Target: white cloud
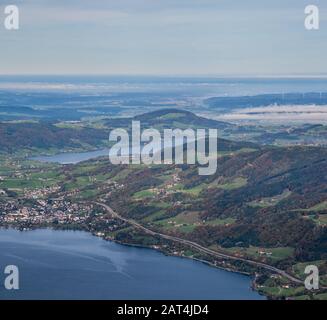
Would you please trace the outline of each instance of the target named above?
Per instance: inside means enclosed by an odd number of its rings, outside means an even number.
[[[272,106],[249,108],[237,109],[230,113],[220,115],[215,118],[227,121],[254,121],[277,122],[284,122],[295,121],[313,123],[327,122],[327,105],[270,105]]]

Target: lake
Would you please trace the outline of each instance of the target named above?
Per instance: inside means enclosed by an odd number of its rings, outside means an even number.
[[[60,153],[55,155],[47,156],[40,156],[32,157],[31,160],[35,160],[36,161],[53,163],[68,164],[74,164],[91,159],[103,156],[105,156],[109,157],[109,150],[107,149],[100,149],[102,150],[98,150],[86,152],[78,152],[74,153],[70,152],[64,153]]]
[[[53,163],[68,164],[77,164],[77,163],[100,157],[105,156],[109,159],[109,149],[100,149],[100,150],[81,152],[72,152],[60,153],[53,155],[48,155],[31,157],[30,159],[36,161]],[[129,147],[123,147],[121,150],[121,155],[125,157],[129,157],[129,155],[133,156]],[[163,149],[161,143],[157,144],[153,144],[153,152],[159,152]],[[166,144],[165,147],[172,147],[172,144]]]
[[[0,267],[10,264],[16,265],[20,268],[21,276],[21,290],[17,292],[6,292],[0,285],[0,298],[26,299],[237,299],[256,300],[265,299],[251,289],[251,279],[246,276],[210,267],[200,262],[176,257],[169,257],[153,250],[120,245],[113,242],[108,242],[84,232],[54,231],[49,229],[24,232],[0,229]],[[51,156],[44,156],[34,157],[33,160],[45,162],[55,162],[63,164],[74,164],[94,158],[108,155],[108,149],[88,152],[74,153],[64,153]]]
[[[0,229],[0,291],[0,299],[170,299],[244,299],[259,300],[266,299],[250,289],[251,279],[243,275],[214,268],[193,260],[176,257],[166,256],[154,250],[121,245],[101,239],[85,232],[63,231],[57,231],[46,229],[23,232],[10,229]],[[6,265],[15,265],[19,268],[20,276],[20,291],[6,291],[3,284],[4,278],[3,271]]]

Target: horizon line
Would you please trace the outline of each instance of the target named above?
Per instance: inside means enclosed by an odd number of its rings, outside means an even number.
[[[258,75],[249,74],[247,75],[237,74],[233,75],[229,74],[158,74],[128,74],[124,73],[120,74],[90,73],[39,73],[15,73],[1,74],[0,72],[0,77],[59,77],[84,77],[88,76],[95,77],[147,77],[170,78],[174,77],[179,78],[225,78],[264,79],[294,79],[298,78],[307,79],[318,79],[327,78],[327,74],[288,74],[272,75],[274,74]]]

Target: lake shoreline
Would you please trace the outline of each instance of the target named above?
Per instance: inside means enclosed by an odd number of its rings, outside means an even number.
[[[89,234],[94,237],[99,238],[107,242],[115,243],[123,246],[135,248],[145,249],[161,253],[165,256],[170,257],[174,257],[191,260],[192,261],[200,262],[205,265],[227,272],[238,274],[248,277],[251,283],[250,288],[261,296],[267,299],[271,299],[271,297],[264,295],[256,289],[256,276],[254,276],[250,273],[235,269],[228,268],[213,264],[209,261],[202,259],[197,258],[184,255],[178,255],[170,254],[166,251],[158,248],[154,248],[153,246],[147,246],[138,244],[126,243],[114,239],[110,239],[104,236],[98,236],[97,233],[86,230],[80,230],[65,228],[56,228],[49,226],[30,228],[26,228],[22,229],[14,226],[0,226],[0,230],[15,230],[23,233],[26,232],[41,230],[61,231],[74,232],[84,232]]]
[[[46,229],[68,231],[82,231],[87,232],[91,234],[104,240],[109,241],[122,245],[131,247],[135,247],[154,250],[163,254],[167,256],[185,258],[191,260],[200,262],[208,266],[225,271],[239,274],[244,275],[250,278],[251,286],[252,290],[256,292],[260,295],[269,298],[258,291],[256,285],[256,276],[251,273],[243,271],[239,269],[235,268],[230,268],[215,264],[207,260],[181,254],[182,255],[177,255],[173,254],[162,248],[156,248],[152,246],[148,246],[130,243],[125,243],[117,240],[113,238],[109,238],[105,236],[100,236],[95,233],[90,231],[86,229],[76,230],[67,226],[63,228],[57,227],[55,228],[51,226],[37,226],[34,228],[30,228],[26,230],[21,230],[21,228],[9,227],[21,231],[25,231],[42,229]],[[103,148],[101,149],[97,148],[97,149],[72,152],[72,150],[63,151],[62,153],[48,154],[39,154],[36,156],[29,157],[29,160],[46,163],[50,163],[64,165],[62,166],[78,163],[92,159],[96,159],[105,155],[97,155],[100,153],[106,153],[110,150]],[[80,159],[76,158],[77,154],[82,157]],[[70,161],[73,157],[75,161]],[[69,160],[67,163],[67,159]],[[1,225],[0,228],[1,231]]]

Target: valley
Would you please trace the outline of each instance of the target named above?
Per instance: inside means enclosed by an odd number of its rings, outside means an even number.
[[[105,157],[67,164],[31,161],[18,154],[14,157],[2,153],[0,171],[0,224],[4,227],[13,227],[23,230],[50,227],[55,229],[87,231],[105,239],[131,245],[150,247],[170,255],[182,256],[206,262],[217,267],[246,273],[254,276],[254,286],[259,292],[272,298],[284,298],[301,299],[318,297],[325,294],[323,287],[327,285],[326,244],[327,231],[325,222],[327,177],[325,173],[327,164],[327,150],[322,146],[267,146],[248,142],[219,139],[217,171],[213,176],[198,176],[196,165],[114,165]],[[229,124],[197,117],[189,112],[165,110],[142,115],[140,123],[152,124],[160,129],[173,125],[182,126],[184,121],[192,127],[215,126],[221,130]],[[311,262],[319,264],[321,275],[321,290],[313,295],[300,284],[304,277],[304,267]],[[111,127],[131,123],[129,119],[110,120]],[[42,153],[47,153],[57,141],[47,141]],[[86,135],[80,128],[78,132],[81,143]],[[26,128],[17,124],[17,134]]]

